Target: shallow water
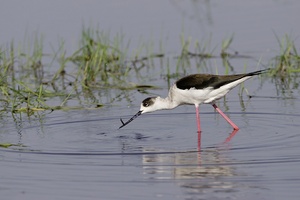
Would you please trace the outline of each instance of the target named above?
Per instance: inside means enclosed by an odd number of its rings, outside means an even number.
[[[103,92],[108,100],[104,104],[104,108],[83,110],[42,112],[30,117],[6,114],[1,115],[0,143],[14,144],[8,148],[0,147],[0,191],[1,199],[9,200],[16,199],[73,199],[188,199],[298,199],[300,183],[300,139],[299,132],[300,116],[299,91],[297,87],[297,81],[289,88],[268,78],[255,78],[246,82],[245,87],[253,97],[249,99],[244,92],[241,99],[238,94],[239,88],[232,90],[225,100],[221,99],[218,104],[241,129],[233,134],[231,127],[216,113],[210,105],[201,105],[200,110],[202,130],[200,144],[196,129],[195,110],[193,106],[182,106],[170,111],[163,111],[142,115],[120,130],[120,117],[126,120],[138,111],[140,102],[149,95],[136,91],[125,91],[130,98],[130,102],[124,100],[108,102],[117,95],[112,91]],[[149,35],[149,29],[156,30],[160,18],[167,23],[175,19],[180,20],[182,15],[192,36],[203,29],[206,34],[211,31],[214,33],[214,41],[220,41],[235,32],[236,49],[256,59],[230,59],[232,66],[237,66],[232,73],[245,71],[241,66],[248,66],[247,71],[257,70],[257,60],[262,59],[262,64],[266,64],[272,56],[272,50],[278,46],[275,37],[269,37],[273,29],[277,33],[287,33],[300,27],[292,19],[299,17],[295,11],[300,4],[296,1],[266,1],[263,6],[259,0],[241,4],[236,1],[230,1],[227,6],[214,1],[205,1],[204,7],[196,7],[180,3],[174,8],[175,1],[171,1],[171,7],[167,1],[159,9],[167,9],[169,14],[167,19],[157,14],[153,19],[149,7],[144,7],[137,3],[139,13],[144,13],[146,17],[138,20],[127,15],[129,7],[115,3],[109,6],[121,8],[124,17],[121,21],[125,31],[131,36],[129,29],[137,32],[133,37],[139,34]],[[160,77],[161,68],[147,69],[146,73],[155,78],[139,83],[159,86],[160,90],[149,90],[150,94],[166,95],[168,88],[166,81]],[[224,73],[222,60],[218,58],[209,60],[211,68],[186,68],[190,74],[200,71]],[[175,40],[173,36],[180,34],[178,23],[172,22],[168,28],[175,31],[171,33],[169,40]],[[88,11],[88,16],[94,19],[108,15]],[[176,52],[176,45],[166,46],[168,52]],[[114,22],[113,31],[120,17],[104,21]],[[177,60],[172,57],[169,62],[176,66]],[[55,36],[53,27],[50,32],[50,38]],[[190,29],[197,22],[196,31]],[[104,10],[103,2],[97,6]],[[69,31],[78,27],[70,25]],[[58,31],[68,34],[64,28]],[[138,21],[142,27],[136,28]],[[40,31],[47,26],[43,24]],[[224,24],[227,18],[230,23]],[[103,27],[109,26],[103,22]],[[247,5],[253,9],[246,9]]]
[[[151,199],[155,198],[168,199],[278,199],[286,198],[297,199],[300,182],[299,167],[300,162],[299,131],[300,118],[299,107],[296,99],[293,107],[276,108],[282,101],[281,99],[266,100],[253,97],[248,103],[246,111],[240,111],[239,102],[234,100],[226,102],[230,108],[229,116],[242,128],[229,141],[225,141],[230,135],[231,129],[227,123],[212,110],[211,106],[205,105],[201,106],[202,134],[200,152],[198,145],[194,110],[192,106],[184,106],[171,112],[163,111],[157,114],[150,114],[142,116],[121,130],[117,129],[120,124],[118,115],[110,109],[83,111],[57,112],[45,116],[41,122],[37,119],[19,122],[8,121],[2,129],[1,140],[11,142],[20,145],[0,149],[1,175],[0,187],[2,195],[7,199],[97,199]],[[119,108],[121,113],[129,109]],[[129,118],[130,114],[121,117]],[[99,113],[105,116],[99,118]]]

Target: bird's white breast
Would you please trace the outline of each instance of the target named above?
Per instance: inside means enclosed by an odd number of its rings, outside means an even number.
[[[179,105],[184,104],[198,104],[198,105],[202,103],[206,100],[208,95],[209,95],[212,90],[212,88],[207,88],[200,90],[198,90],[194,88],[182,90],[177,88],[176,85],[173,85],[170,91],[170,94],[172,101],[176,101]]]

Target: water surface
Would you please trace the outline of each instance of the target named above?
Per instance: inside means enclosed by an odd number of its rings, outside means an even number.
[[[253,199],[298,199],[300,183],[300,147],[299,126],[300,122],[299,91],[296,84],[290,83],[290,88],[265,77],[256,77],[245,83],[245,87],[254,98],[248,98],[245,91],[240,98],[238,88],[230,92],[226,99],[221,99],[218,104],[241,129],[232,135],[231,127],[216,113],[210,105],[201,105],[200,114],[203,131],[201,135],[201,146],[199,144],[194,110],[194,106],[183,106],[174,110],[142,115],[129,125],[118,131],[120,124],[119,118],[128,119],[138,111],[140,102],[149,95],[138,91],[119,91],[113,90],[95,91],[96,97],[102,100],[104,107],[97,109],[45,112],[38,113],[32,116],[3,114],[1,118],[0,143],[14,144],[8,148],[0,147],[0,191],[1,199],[129,199]],[[71,53],[77,46],[77,39],[82,26],[82,22],[99,24],[102,30],[110,30],[113,34],[123,29],[127,37],[135,39],[141,36],[147,39],[160,40],[162,33],[169,57],[164,58],[162,64],[155,67],[141,70],[148,78],[134,80],[140,84],[151,84],[161,89],[147,90],[151,95],[166,96],[169,84],[160,74],[165,72],[164,64],[169,62],[173,67],[169,70],[176,71],[176,52],[180,52],[179,36],[183,26],[186,34],[199,39],[213,35],[212,43],[220,44],[223,39],[234,33],[234,44],[232,50],[251,56],[251,58],[230,59],[230,63],[235,68],[229,73],[237,73],[256,70],[264,67],[279,50],[274,32],[279,35],[299,32],[299,27],[296,21],[300,4],[296,1],[253,1],[249,2],[229,1],[225,3],[214,1],[185,1],[152,1],[145,4],[138,1],[120,2],[82,1],[65,1],[60,3],[41,1],[30,1],[22,2],[8,1],[1,8],[0,15],[5,16],[14,7],[16,14],[10,16],[11,21],[8,23],[7,18],[0,17],[0,25],[9,24],[3,31],[1,44],[24,37],[24,32],[36,29],[45,34],[48,43],[55,43],[57,36],[66,38],[66,45]],[[184,69],[189,73],[204,72],[225,74],[222,59],[216,58],[208,61],[208,65],[204,68],[192,66],[196,61],[191,59],[192,65]],[[118,96],[130,98],[116,100]],[[51,45],[46,45],[44,49],[51,49]],[[295,41],[298,49],[299,41]]]

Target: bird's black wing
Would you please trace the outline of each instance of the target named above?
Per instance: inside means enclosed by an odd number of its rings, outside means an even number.
[[[218,77],[214,75],[208,74],[193,74],[195,75],[190,75],[182,78],[176,82],[176,84],[177,88],[182,89],[182,90],[194,88],[197,89],[202,89],[210,87],[214,87],[213,84],[217,82],[218,82]]]
[[[184,77],[180,79],[175,83],[177,87],[178,88],[183,90],[188,89],[194,88],[197,89],[202,89],[206,88],[211,87],[215,89],[219,88],[222,86],[230,83],[245,77],[258,75],[263,73],[269,70],[270,69],[265,69],[267,70],[261,70],[244,74],[228,75],[223,75],[219,76],[210,74],[195,74]]]

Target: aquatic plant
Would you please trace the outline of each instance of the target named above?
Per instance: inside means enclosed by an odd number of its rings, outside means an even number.
[[[300,55],[298,55],[297,49],[295,45],[295,41],[290,36],[286,35],[281,39],[275,34],[278,43],[280,48],[280,52],[278,56],[275,56],[272,63],[271,64],[273,69],[272,71],[272,75],[284,75],[285,73],[289,74],[290,73],[296,72],[300,72]]]
[[[83,27],[78,49],[69,55],[66,50],[62,39],[57,48],[51,53],[44,53],[44,35],[35,34],[23,44],[20,43],[16,46],[13,40],[8,46],[0,46],[0,103],[2,112],[20,113],[24,112],[30,115],[37,111],[46,110],[94,108],[103,107],[101,91],[115,89],[119,92],[107,102],[111,103],[124,98],[130,101],[128,92],[135,91],[146,93],[148,89],[158,89],[153,85],[138,84],[149,79],[149,72],[160,64],[160,78],[165,78],[169,86],[172,79],[176,79],[188,73],[193,64],[199,71],[212,70],[207,63],[211,58],[222,59],[226,75],[235,70],[229,60],[237,57],[246,58],[251,56],[241,56],[235,50],[234,54],[229,51],[234,39],[233,35],[222,41],[220,53],[216,53],[216,47],[211,47],[211,37],[206,40],[195,40],[182,34],[180,38],[181,48],[178,55],[166,56],[163,41],[159,41],[159,52],[155,52],[155,42],[141,42],[129,52],[130,40],[126,41],[123,33],[113,36],[109,33],[102,32],[97,29]],[[274,77],[281,76],[289,76],[283,80],[291,78],[288,74],[300,71],[300,59],[294,41],[286,35],[281,41],[276,35],[280,48],[280,54],[272,59],[271,65],[271,73]],[[77,101],[78,106],[67,106],[70,100]],[[240,94],[247,90],[241,85]],[[176,67],[171,67],[170,62],[175,63]],[[53,98],[55,103],[49,103]]]
[[[299,88],[299,78],[298,74],[300,71],[300,55],[298,54],[295,39],[288,35],[284,35],[281,39],[275,34],[274,34],[279,45],[279,55],[277,55],[271,59],[269,64],[271,69],[270,74],[275,85],[277,93],[287,97],[293,97],[291,90]]]

